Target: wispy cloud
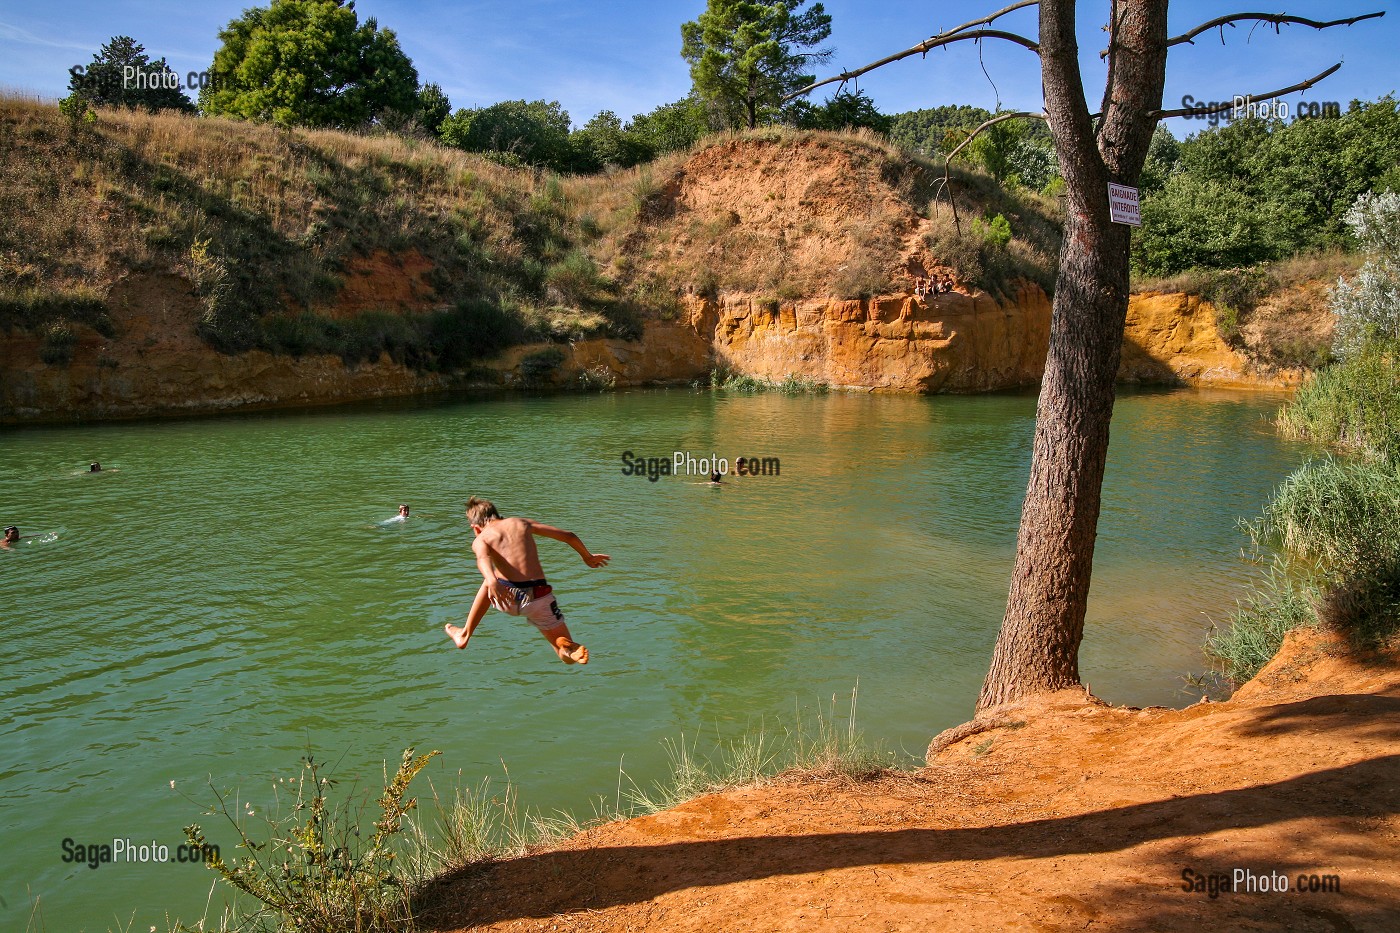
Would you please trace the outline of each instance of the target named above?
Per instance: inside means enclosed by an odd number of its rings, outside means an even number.
[[[0,41],[8,41],[54,48],[82,51],[92,51],[92,44],[83,44],[54,40],[38,36],[26,30],[8,23],[0,22]]]

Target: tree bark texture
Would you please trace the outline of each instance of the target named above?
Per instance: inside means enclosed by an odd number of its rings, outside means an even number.
[[[1042,0],[1040,7],[1040,49],[1047,116],[1066,184],[1064,236],[1053,302],[1049,351],[1039,399],[1030,477],[1022,512],[1015,565],[1006,612],[978,703],[979,711],[1026,696],[1078,684],[1078,651],[1083,632],[1113,405],[1127,308],[1130,227],[1109,222],[1108,182],[1137,185],[1161,104],[1167,49],[1166,0],[1118,0],[1112,4],[1107,83],[1100,116],[1095,120],[1086,103],[1079,66],[1074,0]]]

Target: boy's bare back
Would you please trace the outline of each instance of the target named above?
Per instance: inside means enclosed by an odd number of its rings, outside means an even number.
[[[491,521],[474,540],[473,549],[481,556],[481,549],[485,548],[487,557],[505,579],[515,582],[543,578],[544,574],[534,539],[533,521],[519,517],[508,517]]]

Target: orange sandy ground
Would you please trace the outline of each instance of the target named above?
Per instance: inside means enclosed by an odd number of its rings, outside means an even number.
[[[1268,668],[1227,703],[1200,704],[1184,710],[1109,708],[1074,691],[1045,698],[1012,713],[1011,724],[946,748],[931,768],[863,782],[790,780],[704,797],[657,815],[597,827],[551,849],[446,877],[425,899],[426,919],[442,930],[552,931],[1069,930],[1400,930],[1400,657],[1358,657],[1332,636],[1296,635]],[[1281,872],[1295,889],[1298,875],[1337,875],[1341,893],[1187,893],[1181,875],[1189,867],[1200,873]]]

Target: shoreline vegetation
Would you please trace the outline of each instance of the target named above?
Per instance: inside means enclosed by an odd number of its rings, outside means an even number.
[[[587,819],[561,810],[545,812],[523,806],[507,770],[503,786],[488,778],[441,788],[426,774],[427,792],[409,796],[410,784],[439,753],[406,749],[391,775],[386,761],[384,789],[379,794],[353,786],[342,789],[327,764],[310,753],[301,759],[299,775],[274,781],[271,812],[239,800],[245,795],[209,786],[213,805],[202,804],[182,789],[177,790],[218,825],[184,827],[185,840],[197,851],[218,851],[208,864],[233,902],[193,923],[167,920],[167,933],[241,933],[294,930],[304,933],[415,933],[420,905],[440,895],[438,884],[463,872],[552,846],[595,826],[662,812],[703,795],[792,781],[863,782],[906,769],[912,764],[878,742],[869,743],[857,722],[858,684],[844,700],[834,697],[810,714],[798,709],[790,725],[762,723],[734,738],[682,736],[664,742],[671,772],[664,778],[639,785],[620,766],[614,799],[597,798]],[[35,901],[25,933],[45,933],[41,904]],[[231,832],[237,844],[220,847]]]
[[[1274,655],[1288,631],[1302,627],[1324,627],[1342,634],[1354,650],[1370,653],[1392,644],[1400,627],[1400,302],[1395,299],[1400,282],[1400,194],[1363,194],[1344,217],[1369,256],[1355,278],[1339,280],[1330,295],[1337,321],[1334,349],[1339,359],[1302,386],[1293,400],[1281,410],[1275,423],[1282,434],[1326,446],[1330,450],[1305,462],[1276,489],[1258,518],[1242,524],[1257,553],[1275,553],[1269,578],[1246,597],[1225,628],[1217,628],[1208,638],[1208,651],[1220,660],[1224,673],[1237,684],[1249,679]]]

